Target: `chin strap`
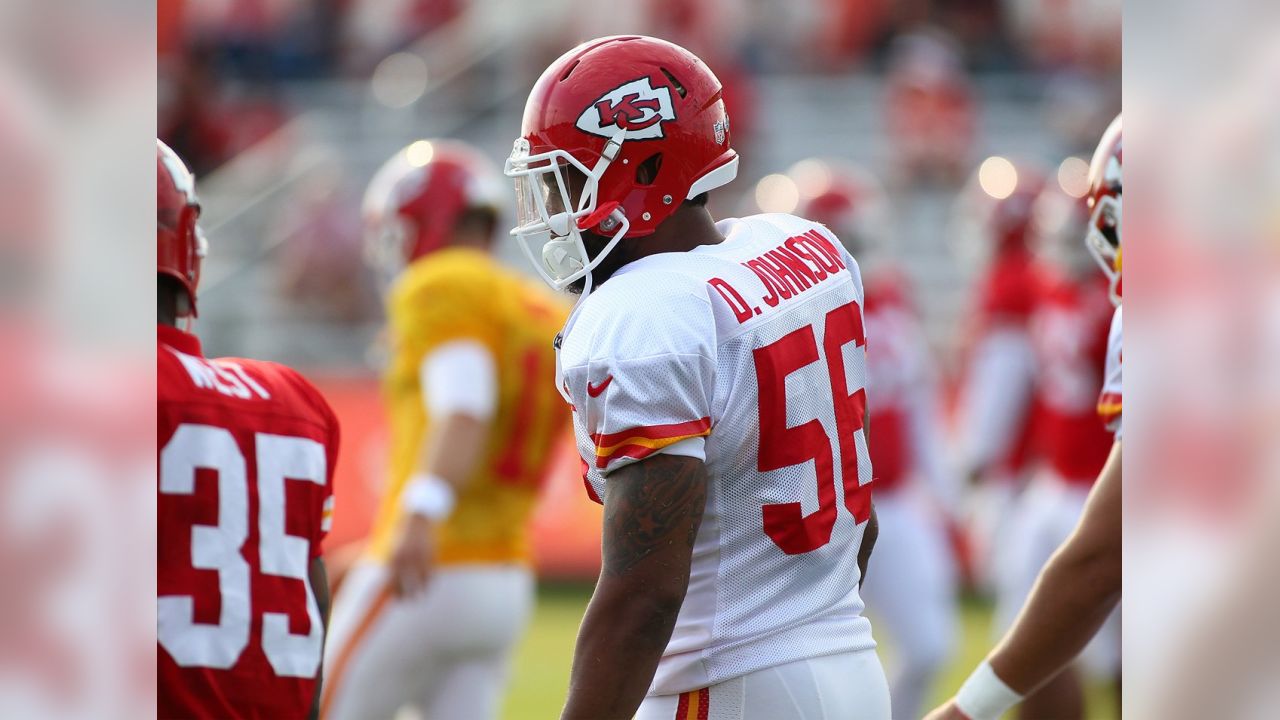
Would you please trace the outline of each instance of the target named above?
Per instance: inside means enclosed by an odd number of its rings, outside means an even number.
[[[621,206],[619,202],[615,201],[610,201],[603,204],[590,214],[578,220],[577,224],[578,230],[587,230],[601,224],[607,219],[611,217],[615,210],[620,210]]]

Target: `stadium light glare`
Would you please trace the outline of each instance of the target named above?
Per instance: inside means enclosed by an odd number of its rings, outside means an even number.
[[[770,213],[789,213],[794,211],[799,203],[800,196],[796,183],[791,178],[781,174],[771,174],[762,178],[756,185],[755,194],[756,203],[763,212]]]
[[[425,60],[417,54],[406,52],[400,52],[390,55],[381,61],[375,69],[370,80],[372,95],[383,105],[393,108],[402,108],[411,105],[419,100],[426,91],[428,80],[428,70]]]
[[[829,166],[821,160],[811,158],[799,161],[793,165],[788,174],[793,179],[800,197],[808,199],[816,197],[827,191],[830,187],[832,182],[832,172]]]
[[[1072,197],[1079,198],[1084,197],[1088,190],[1088,163],[1080,157],[1071,156],[1064,159],[1060,164],[1057,171],[1057,181],[1062,190]]]
[[[434,147],[429,141],[423,140],[418,140],[409,145],[406,149],[405,153],[407,161],[414,167],[423,167],[430,162],[434,154]]]
[[[1018,174],[1016,168],[1010,160],[1000,156],[992,156],[983,161],[979,169],[978,178],[981,189],[992,198],[999,200],[1007,198],[1016,190],[1018,182]]]

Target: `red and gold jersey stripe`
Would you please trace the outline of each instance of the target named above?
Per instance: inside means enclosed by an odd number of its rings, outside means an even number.
[[[1098,414],[1107,425],[1111,425],[1122,413],[1122,398],[1121,394],[1112,392],[1105,392],[1100,395],[1096,408]]]
[[[605,468],[613,460],[620,457],[629,457],[635,459],[641,459],[670,445],[690,438],[708,436],[711,430],[710,417],[705,417],[698,420],[679,423],[639,427],[613,433],[598,433],[591,435],[596,449],[596,468]]]
[[[709,715],[709,707],[710,695],[708,687],[683,693],[679,697],[675,716],[675,720],[707,720]]]

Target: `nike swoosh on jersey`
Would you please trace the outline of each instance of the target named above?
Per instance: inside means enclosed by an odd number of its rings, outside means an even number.
[[[592,397],[598,397],[607,387],[613,381],[613,375],[608,375],[603,382],[593,386],[592,383],[588,382],[587,389],[588,394]]]

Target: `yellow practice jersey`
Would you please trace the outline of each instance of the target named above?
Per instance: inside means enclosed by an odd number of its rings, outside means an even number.
[[[412,263],[397,280],[387,300],[392,356],[383,387],[391,415],[390,478],[371,535],[370,551],[377,559],[387,558],[402,514],[400,496],[418,462],[433,418],[428,417],[419,378],[423,358],[443,343],[464,339],[479,341],[492,352],[498,376],[498,401],[482,460],[460,492],[454,511],[439,527],[436,558],[440,564],[526,562],[531,558],[527,524],[555,446],[567,430],[571,412],[554,386],[554,338],[567,318],[567,305],[541,285],[503,268],[484,251],[454,248],[437,251]]]

